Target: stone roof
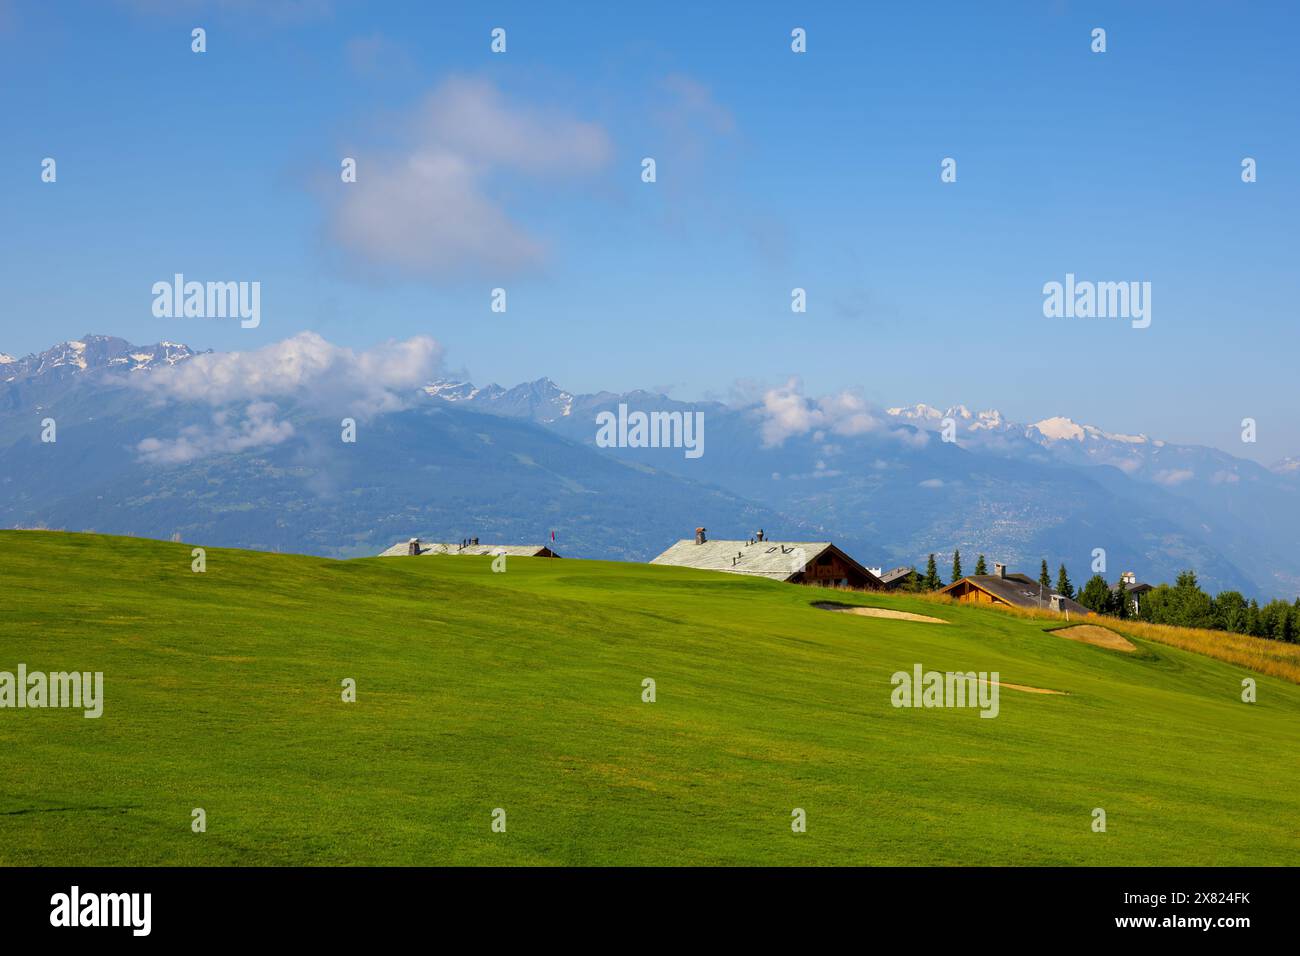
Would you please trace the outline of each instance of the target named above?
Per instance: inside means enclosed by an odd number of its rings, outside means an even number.
[[[785,581],[804,570],[804,566],[833,546],[830,542],[782,542],[765,540],[752,543],[748,540],[710,540],[698,545],[694,539],[681,539],[652,560],[651,564],[679,566],[765,577],[774,580]]]
[[[1154,590],[1154,586],[1143,582],[1138,582],[1126,585],[1127,592],[1130,596],[1143,594],[1149,591]],[[1120,581],[1109,586],[1112,593],[1118,592]]]
[[[909,566],[902,566],[886,571],[884,571],[878,576],[881,582],[887,585],[898,579],[902,578],[912,573],[914,569]]]
[[[546,554],[548,550],[546,545],[489,545],[478,544],[462,547],[458,542],[446,543],[420,540],[419,556],[433,555],[494,556],[502,554],[519,557],[532,557]],[[380,557],[409,556],[409,541],[401,541],[380,553]],[[560,556],[551,552],[556,557]]]

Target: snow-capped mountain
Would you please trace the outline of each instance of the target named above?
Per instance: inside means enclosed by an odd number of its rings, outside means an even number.
[[[509,417],[522,418],[543,423],[550,423],[573,414],[575,397],[555,384],[550,378],[542,378],[535,381],[521,384],[509,389],[493,384],[481,388],[475,387],[472,383],[443,380],[433,382],[424,388],[424,392],[431,397],[451,402],[472,403],[478,410]]]
[[[1108,433],[1094,426],[1077,424],[1070,418],[1058,416],[1042,420],[1029,426],[1050,442],[1061,441],[1115,441],[1131,444],[1141,444],[1150,441],[1145,435],[1129,435],[1118,433]]]
[[[423,391],[431,397],[438,398],[451,402],[468,402],[476,400],[481,396],[489,400],[503,393],[504,389],[494,384],[483,388],[479,388],[468,382],[455,382],[443,380],[438,380],[424,387]]]
[[[885,413],[892,418],[935,431],[940,431],[945,420],[951,419],[956,426],[957,442],[961,442],[963,434],[985,432],[1016,434],[1044,445],[1060,441],[1111,441],[1129,444],[1141,444],[1151,441],[1146,436],[1107,432],[1092,425],[1080,424],[1067,417],[1059,416],[1046,418],[1029,424],[1022,424],[1009,421],[995,408],[974,413],[965,405],[955,405],[944,410],[922,403],[909,406],[888,408]]]
[[[624,404],[643,411],[707,410],[707,454],[695,462],[654,449],[608,449],[604,452],[707,482],[826,528],[828,534],[869,552],[878,561],[913,562],[943,541],[1017,562],[1033,560],[1038,552],[1073,564],[1097,546],[1156,580],[1171,579],[1181,567],[1196,567],[1208,582],[1266,593],[1300,593],[1300,566],[1286,559],[1289,537],[1300,536],[1300,505],[1293,473],[1283,468],[1276,473],[1217,449],[1172,444],[1140,434],[1112,432],[1059,415],[1028,423],[1012,422],[995,408],[976,412],[961,404],[942,409],[924,403],[888,408],[876,417],[888,427],[849,435],[818,428],[768,447],[762,438],[765,408],[679,401],[645,391],[574,395],[543,379],[507,390],[495,385],[480,389],[467,382],[439,382],[425,390],[429,395],[477,411],[528,419],[585,444],[595,445],[595,414]],[[954,426],[955,442],[940,440],[949,418]]]
[[[62,342],[42,352],[17,359],[7,355],[0,355],[0,382],[15,383],[34,378],[105,370],[117,372],[144,372],[156,367],[173,365],[199,354],[185,345],[166,341],[149,346],[136,346],[118,337],[88,334],[81,339]]]
[[[524,538],[557,525],[580,530],[580,555],[644,559],[701,523],[746,534],[749,522],[839,543],[872,564],[912,564],[956,548],[1033,571],[1041,557],[1080,576],[1097,546],[1147,580],[1167,580],[1191,566],[1211,589],[1233,587],[1262,598],[1300,594],[1300,561],[1292,546],[1300,536],[1300,459],[1285,459],[1270,470],[1222,451],[1104,430],[1060,415],[1018,424],[994,410],[916,405],[878,410],[850,400],[826,403],[796,395],[735,405],[679,401],[648,390],[571,394],[547,377],[508,388],[443,378],[423,386],[424,402],[364,423],[361,441],[337,455],[338,417],[313,418],[315,403],[279,402],[291,438],[270,446],[241,440],[232,451],[171,468],[144,460],[134,451],[145,438],[183,434],[240,412],[141,400],[134,381],[198,354],[176,342],[137,347],[118,337],[88,335],[0,366],[0,522],[166,535],[183,526],[230,545],[349,555],[413,532],[473,533],[489,526]],[[622,404],[639,411],[703,412],[705,454],[695,459],[668,447],[596,447],[596,415]],[[58,421],[58,445],[41,445],[36,428],[45,416]],[[340,491],[366,487],[365,507]],[[410,508],[425,516],[419,528],[407,528]],[[940,440],[951,418],[956,441]]]
[[[950,418],[965,429],[973,431],[1002,431],[1015,427],[1006,422],[1000,412],[994,409],[986,410],[974,413],[964,405],[953,406],[943,411],[923,403],[910,406],[887,408],[886,414],[895,419],[912,423],[930,430],[941,430],[944,420]]]

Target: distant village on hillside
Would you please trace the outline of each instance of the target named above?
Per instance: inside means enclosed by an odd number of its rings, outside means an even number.
[[[1200,589],[1194,570],[1182,571],[1174,585],[1141,583],[1133,571],[1124,571],[1114,583],[1096,573],[1077,591],[1062,563],[1053,582],[1044,558],[1037,578],[1009,571],[1005,564],[995,562],[990,573],[983,554],[978,555],[973,573],[964,574],[959,550],[954,552],[950,582],[944,585],[932,552],[924,574],[913,565],[887,569],[863,565],[832,542],[782,541],[770,539],[762,529],[742,539],[710,539],[705,527],[697,527],[692,538],[680,539],[648,563],[764,578],[785,583],[859,591],[934,593],[962,603],[1080,615],[1098,614],[1153,623],[1228,631],[1295,643],[1300,633],[1300,597],[1293,605],[1278,599],[1263,606],[1235,591],[1224,591],[1213,597]],[[383,551],[379,556],[495,556],[561,558],[547,545],[481,544],[477,537],[461,539],[458,543],[426,542],[415,536]]]

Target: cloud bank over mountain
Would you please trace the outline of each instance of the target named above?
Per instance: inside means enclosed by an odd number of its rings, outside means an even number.
[[[512,273],[539,265],[546,257],[547,240],[519,221],[499,193],[501,177],[522,176],[534,192],[557,179],[586,175],[605,166],[613,153],[609,136],[600,125],[562,112],[509,101],[491,82],[459,75],[442,82],[403,122],[397,149],[365,148],[357,150],[358,178],[336,190],[330,214],[330,234],[341,249],[382,270],[419,278],[447,279],[470,272]]]
[[[136,446],[143,459],[160,464],[183,462],[210,454],[239,451],[281,443],[294,435],[293,424],[277,419],[280,403],[290,402],[323,413],[335,413],[363,421],[380,414],[408,408],[418,397],[418,390],[441,369],[443,350],[433,338],[422,336],[387,342],[360,352],[332,344],[314,332],[306,332],[250,352],[208,353],[129,381],[157,401],[166,400],[206,404],[217,408],[208,427],[188,426],[174,437],[147,437]]]

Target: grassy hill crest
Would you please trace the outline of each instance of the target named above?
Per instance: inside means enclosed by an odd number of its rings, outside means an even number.
[[[825,592],[733,576],[638,564],[510,558],[505,574],[491,572],[491,558],[367,559],[356,562],[207,548],[205,573],[191,571],[191,545],[95,535],[0,531],[0,669],[103,671],[106,697],[100,720],[67,710],[0,710],[0,745],[8,771],[0,784],[0,864],[1191,864],[1249,865],[1292,862],[1300,848],[1299,686],[1126,632],[1138,649],[1127,654],[1049,635],[1047,621],[902,596],[837,595],[837,600],[944,618],[949,625],[830,613],[812,606]],[[996,720],[972,710],[893,708],[890,675],[920,664],[927,670],[998,671],[1004,683],[1066,691],[1056,696],[1003,689]],[[1258,703],[1240,701],[1242,678],[1258,681]],[[207,833],[190,831],[192,809],[206,810]],[[807,811],[807,833],[791,832],[793,809]],[[1106,809],[1107,833],[1091,831],[1093,809]],[[491,832],[493,809],[507,811],[507,832]],[[356,680],[356,703],[341,701],[341,681]],[[643,679],[655,680],[656,702],[642,702]]]

